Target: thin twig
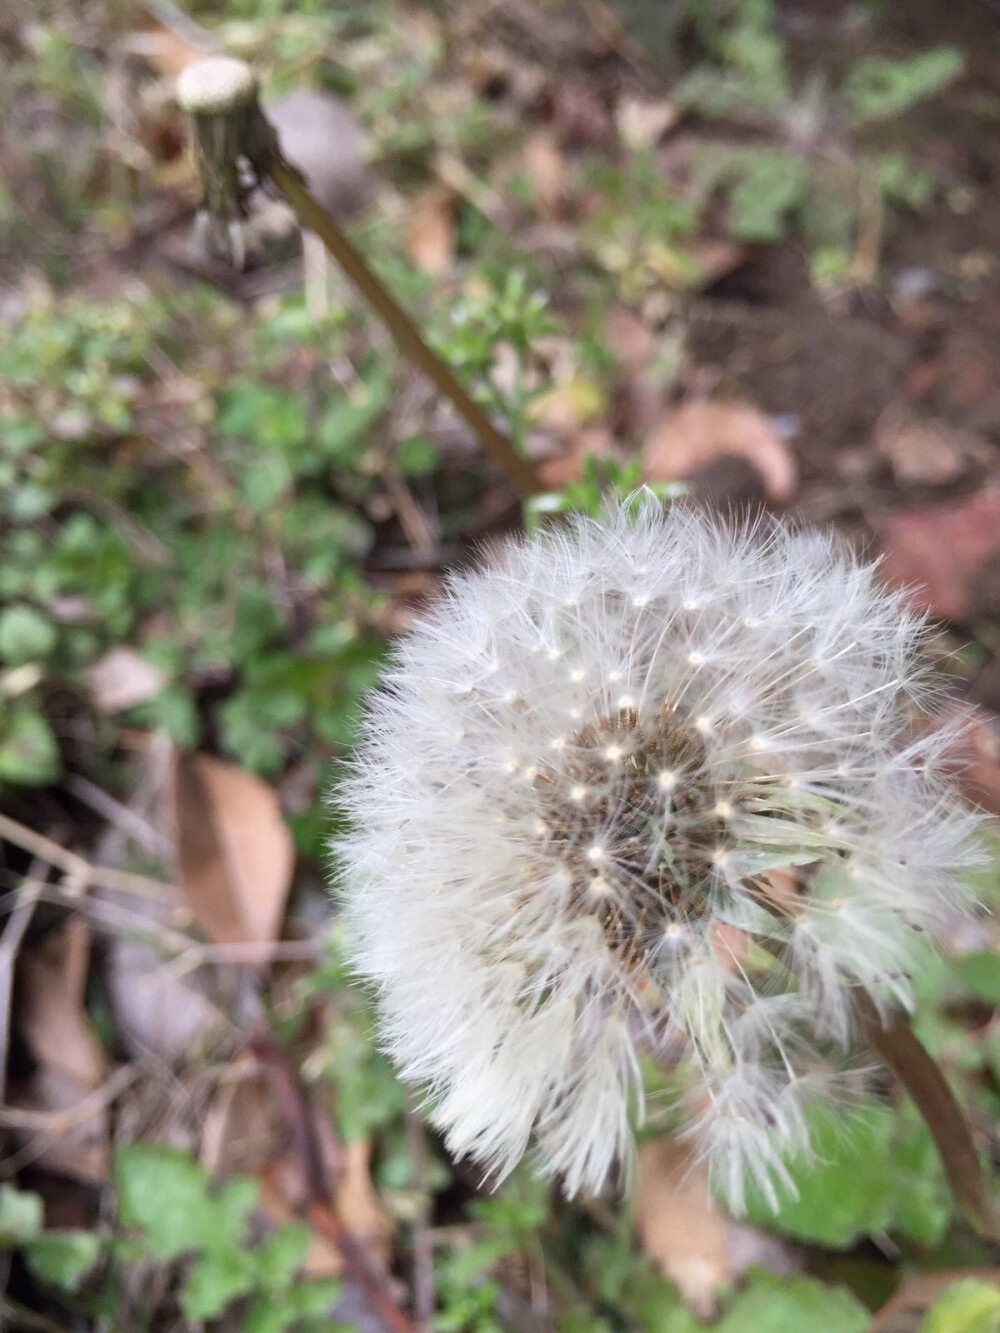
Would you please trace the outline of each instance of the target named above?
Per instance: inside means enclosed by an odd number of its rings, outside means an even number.
[[[418,1325],[422,1331],[430,1329],[435,1309],[435,1286],[433,1266],[434,1246],[429,1227],[428,1162],[426,1131],[422,1121],[414,1109],[408,1108],[405,1114],[404,1125],[413,1175],[414,1190],[418,1200],[416,1214],[413,1220],[412,1249],[412,1271],[413,1305]]]
[[[122,1091],[139,1077],[139,1070],[134,1064],[127,1064],[119,1067],[102,1085],[83,1097],[71,1107],[58,1111],[33,1110],[14,1107],[0,1107],[0,1127],[29,1131],[55,1139],[84,1124],[118,1097]]]
[[[0,1294],[0,1330],[4,1329],[8,1314],[15,1321],[10,1327],[14,1329],[30,1330],[34,1333],[67,1333],[66,1327],[56,1321],[34,1311],[4,1294]]]
[[[35,1132],[33,1137],[18,1150],[0,1163],[0,1177],[11,1178],[22,1169],[45,1154],[51,1146],[68,1133],[85,1124],[115,1101],[122,1091],[139,1077],[139,1070],[133,1063],[118,1068],[105,1083],[65,1111],[51,1112],[37,1112],[7,1107],[0,1114],[0,1125]]]
[[[95,812],[124,831],[127,836],[133,839],[147,851],[156,856],[167,858],[172,855],[172,845],[169,839],[133,809],[124,805],[88,779],[79,774],[69,774],[64,781],[65,788]]]
[[[18,890],[15,904],[0,939],[0,1107],[5,1101],[6,1078],[14,972],[18,951],[39,899],[43,885],[40,880],[28,880],[23,883]]]
[[[312,1110],[302,1090],[297,1073],[285,1053],[268,1036],[256,1036],[248,1045],[262,1062],[283,1105],[301,1161],[308,1201],[306,1214],[311,1225],[339,1251],[345,1263],[389,1333],[418,1333],[416,1326],[395,1300],[389,1286],[389,1276],[350,1232],[329,1206],[329,1187]]]
[[[33,854],[47,864],[63,871],[81,893],[91,886],[98,885],[132,895],[162,901],[169,901],[177,896],[177,890],[169,884],[147,876],[93,864],[82,857],[5,815],[0,814],[0,838]]]

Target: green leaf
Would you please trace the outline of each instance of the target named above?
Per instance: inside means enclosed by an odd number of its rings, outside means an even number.
[[[424,436],[415,436],[400,443],[396,451],[395,460],[398,468],[404,475],[416,477],[432,473],[440,463],[440,451],[433,441]]]
[[[9,665],[15,666],[47,657],[56,643],[56,630],[49,620],[31,606],[19,603],[8,607],[0,613],[0,657]]]
[[[316,434],[316,459],[341,468],[351,468],[355,464],[357,447],[369,434],[372,427],[387,405],[391,392],[391,382],[380,374],[374,376],[350,396],[334,402],[321,419]]]
[[[863,1333],[870,1323],[870,1312],[845,1289],[829,1287],[807,1278],[783,1278],[769,1272],[759,1271],[752,1275],[746,1288],[741,1292],[720,1322],[714,1326],[716,1333],[799,1333],[805,1330],[820,1330],[824,1333]]]
[[[213,1251],[207,1250],[200,1255],[183,1286],[180,1299],[181,1307],[188,1318],[197,1320],[213,1318],[221,1314],[232,1301],[252,1291],[257,1285],[254,1253],[244,1250],[227,1248]]]
[[[293,1307],[274,1300],[270,1292],[261,1292],[253,1301],[241,1322],[242,1333],[282,1333],[297,1321],[299,1312]]]
[[[68,1291],[75,1291],[100,1257],[102,1237],[95,1232],[53,1230],[46,1232],[35,1239],[25,1248],[25,1258],[32,1271],[41,1279]]]
[[[220,409],[215,423],[216,429],[220,434],[247,440],[264,447],[283,451],[307,439],[305,409],[294,394],[251,383],[243,383],[232,388],[221,396]]]
[[[871,1106],[848,1116],[814,1118],[812,1137],[815,1160],[804,1159],[788,1164],[799,1197],[785,1199],[777,1215],[759,1197],[750,1198],[749,1217],[757,1224],[809,1242],[844,1249],[861,1236],[887,1230],[909,1236],[924,1244],[936,1244],[942,1237],[952,1214],[952,1204],[930,1133],[914,1114],[896,1115],[886,1107]]]
[[[965,61],[961,51],[954,47],[942,46],[924,52],[909,59],[898,60],[882,58],[862,59],[852,66],[845,84],[844,93],[856,121],[860,123],[884,120],[904,113],[918,102],[940,91],[962,71]]]
[[[289,1298],[296,1311],[305,1316],[328,1314],[340,1298],[342,1291],[342,1285],[338,1280],[330,1278],[316,1278],[299,1282],[289,1294]]]
[[[0,1184],[0,1245],[7,1246],[20,1245],[38,1235],[44,1227],[44,1212],[42,1200],[37,1194],[20,1190],[8,1184]]]
[[[488,1236],[449,1256],[444,1265],[445,1281],[454,1288],[463,1289],[489,1270],[497,1262],[512,1251],[517,1245],[509,1236]]]
[[[17,784],[41,786],[54,781],[61,771],[61,757],[56,739],[46,718],[26,702],[13,707],[0,718],[0,780]]]
[[[180,1150],[164,1146],[133,1144],[120,1150],[116,1159],[114,1173],[118,1194],[121,1219],[125,1225],[140,1228],[145,1234],[152,1257],[168,1262],[201,1245],[209,1228],[208,1174],[187,1154]]]
[[[125,1225],[143,1230],[153,1257],[168,1262],[190,1251],[240,1252],[248,1214],[257,1197],[256,1183],[248,1179],[231,1180],[214,1195],[210,1193],[210,1175],[185,1152],[165,1146],[136,1144],[123,1148],[117,1155],[114,1174],[119,1196],[120,1215]]]
[[[737,169],[738,181],[729,193],[730,220],[729,229],[735,239],[753,243],[777,242],[786,234],[785,216],[804,199],[809,185],[809,175],[806,166],[785,150],[764,148],[752,150],[741,155]]]
[[[939,1296],[927,1314],[921,1326],[920,1333],[1000,1333],[1000,1287],[978,1278],[968,1278],[956,1282]]]
[[[289,1225],[277,1231],[265,1239],[257,1251],[256,1261],[261,1285],[270,1288],[278,1288],[288,1286],[304,1259],[310,1240],[310,1232],[305,1226]]]

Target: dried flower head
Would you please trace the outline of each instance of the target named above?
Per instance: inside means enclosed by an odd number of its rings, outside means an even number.
[[[561,1175],[566,1192],[599,1188],[631,1149],[630,1103],[642,1104],[639,1052],[681,1048],[698,1070],[701,1090],[691,1131],[734,1210],[752,1180],[774,1203],[788,1153],[808,1147],[807,1106],[839,1091],[833,1051],[852,1037],[852,994],[861,987],[880,1005],[910,1002],[909,974],[916,935],[961,900],[955,874],[968,863],[977,816],[963,808],[942,765],[954,732],[914,735],[913,716],[935,702],[935,685],[920,657],[921,622],[833,537],[794,531],[778,522],[730,528],[699,513],[645,502],[601,522],[581,518],[567,529],[503,546],[487,569],[459,576],[399,649],[386,689],[370,701],[364,742],[341,794],[352,828],[337,844],[359,970],[377,985],[384,1038],[404,1077],[425,1084],[450,1148],[506,1174],[536,1136],[545,1169]]]

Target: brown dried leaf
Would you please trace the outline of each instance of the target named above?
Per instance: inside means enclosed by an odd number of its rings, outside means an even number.
[[[59,929],[49,932],[37,946],[23,953],[19,963],[20,991],[18,1023],[22,1035],[39,1063],[75,1081],[87,1092],[103,1084],[109,1072],[107,1057],[94,1032],[84,1007],[85,990],[90,958],[90,933],[85,921],[73,916]]]
[[[44,1167],[47,1171],[87,1183],[105,1184],[110,1174],[109,1106],[98,1097],[96,1104],[88,1104],[86,1099],[91,1091],[72,1076],[53,1068],[43,1066],[35,1071],[21,1088],[12,1093],[9,1103],[13,1109],[27,1113],[38,1120],[34,1127],[14,1132],[25,1160]]]
[[[703,289],[737,269],[746,262],[748,253],[747,248],[725,239],[702,237],[693,239],[688,251],[697,268],[699,284]]]
[[[589,455],[597,458],[608,457],[612,451],[612,443],[610,429],[601,423],[581,428],[577,431],[572,448],[563,453],[535,462],[536,472],[544,488],[548,490],[557,490],[582,477],[584,458]]]
[[[875,450],[888,461],[897,480],[904,485],[938,485],[954,480],[966,467],[968,457],[982,448],[981,442],[967,433],[952,429],[947,424],[916,413],[901,404],[891,404],[881,415],[876,425],[875,436]]]
[[[166,684],[166,676],[160,669],[147,662],[134,650],[126,646],[117,646],[110,650],[90,667],[87,674],[88,682],[95,705],[101,712],[116,713],[135,706],[155,697]]]
[[[214,1173],[257,1172],[281,1159],[288,1150],[289,1140],[286,1121],[268,1076],[253,1056],[244,1053],[229,1064],[204,1120],[199,1157],[202,1165]],[[295,1203],[304,1202],[304,1198],[295,1198]],[[300,1182],[300,1168],[296,1174]]]
[[[786,501],[794,492],[798,477],[797,465],[788,445],[777,433],[767,417],[750,403],[701,400],[687,403],[663,417],[648,438],[643,455],[645,479],[652,481],[682,480],[728,456],[742,457],[759,474],[769,499],[776,503]]]
[[[699,1318],[709,1318],[716,1312],[716,1292],[734,1277],[727,1249],[728,1222],[709,1197],[706,1168],[695,1160],[690,1149],[675,1139],[665,1137],[645,1142],[640,1151],[636,1205],[637,1228],[641,1244],[666,1278],[675,1282],[686,1303]]]
[[[404,252],[417,269],[435,276],[447,272],[451,266],[455,253],[457,217],[455,199],[451,191],[439,186],[430,186],[421,192],[411,204],[403,244]]]
[[[655,146],[680,118],[679,108],[666,98],[652,99],[638,97],[632,94],[625,94],[618,103],[615,110],[615,122],[619,137],[626,148],[635,152]]]
[[[295,859],[291,837],[283,821],[276,792],[258,776],[205,754],[177,754],[174,766],[172,789],[179,883],[197,924],[214,943],[270,942],[278,938]]]
[[[911,604],[946,620],[965,621],[977,613],[992,613],[1000,608],[1000,589],[993,578],[1000,555],[1000,489],[993,487],[961,500],[887,515],[873,522],[884,553],[883,574],[892,582],[909,587]]]
[[[335,1192],[335,1210],[350,1233],[358,1237],[365,1246],[379,1261],[383,1267],[387,1267],[389,1258],[389,1242],[393,1226],[392,1219],[384,1208],[370,1178],[371,1140],[360,1139],[344,1144],[342,1151],[342,1169]]]
[[[98,1103],[81,1115],[75,1114],[81,1103],[104,1084],[110,1073],[110,1063],[91,1025],[83,1003],[90,958],[90,932],[84,920],[74,917],[45,937],[35,948],[25,950],[19,961],[20,995],[17,1018],[20,1032],[39,1065],[20,1096],[12,1097],[12,1103],[23,1110],[42,1113],[48,1123],[27,1136],[25,1147],[31,1159],[45,1163],[47,1169],[90,1182],[105,1182],[109,1167],[108,1106]]]
[[[522,167],[534,186],[540,212],[548,218],[556,211],[564,196],[568,177],[568,170],[565,157],[560,148],[555,133],[550,129],[541,129],[532,134],[524,145],[522,153]]]

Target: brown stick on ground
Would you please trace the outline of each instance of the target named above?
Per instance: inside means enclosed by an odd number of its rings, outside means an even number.
[[[303,1177],[308,1200],[306,1214],[311,1225],[340,1252],[347,1268],[364,1292],[374,1310],[390,1333],[418,1333],[417,1327],[399,1305],[391,1292],[389,1276],[329,1207],[329,1188],[311,1108],[302,1090],[297,1073],[285,1054],[270,1037],[257,1036],[248,1045],[264,1065],[287,1116],[296,1148],[302,1161]]]
[[[510,478],[523,498],[544,490],[534,471],[459,382],[450,368],[429,346],[415,324],[379,280],[325,208],[314,197],[295,168],[282,155],[276,131],[260,108],[255,77],[244,63],[224,57],[210,57],[187,68],[178,82],[178,99],[192,117],[195,145],[206,207],[231,224],[239,212],[243,190],[239,180],[238,160],[245,157],[260,180],[269,178],[291,206],[303,226],[314,232],[383,322],[402,353],[423,370],[471,428],[490,457]]]

